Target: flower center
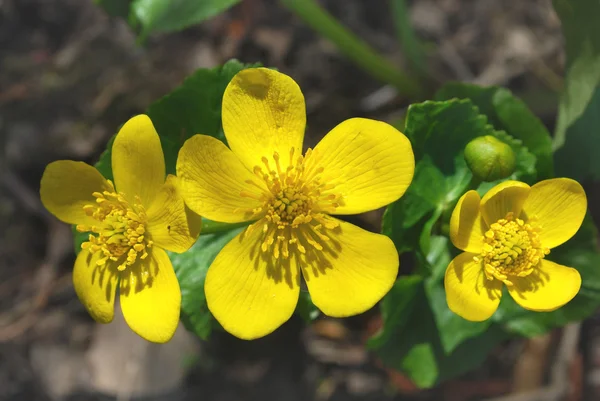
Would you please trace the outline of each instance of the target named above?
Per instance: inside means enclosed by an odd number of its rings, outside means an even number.
[[[95,263],[100,266],[105,265],[108,260],[121,262],[117,267],[120,272],[134,264],[138,258],[143,260],[148,256],[147,249],[151,247],[153,242],[147,238],[145,224],[147,220],[147,215],[139,197],[135,196],[135,203],[128,202],[122,193],[117,193],[112,182],[108,181],[110,188],[106,191],[93,193],[97,203],[86,205],[83,209],[87,215],[94,218],[99,223],[90,226],[82,225],[77,225],[76,229],[80,232],[90,232],[87,242],[82,243],[82,249],[87,249],[92,253],[100,252],[103,256]]]
[[[473,259],[477,262],[483,261],[484,269],[487,279],[491,280],[495,278],[502,281],[507,285],[512,285],[511,276],[524,277],[531,274],[540,261],[551,251],[541,246],[538,229],[520,219],[514,217],[511,211],[506,217],[491,225],[489,230],[485,232],[483,249],[480,255]]]
[[[339,205],[340,195],[329,192],[335,186],[322,182],[323,167],[316,167],[317,155],[309,148],[305,156],[300,155],[295,158],[295,151],[292,147],[289,154],[289,163],[286,169],[282,168],[279,152],[273,154],[274,167],[271,165],[266,157],[262,157],[262,166],[255,166],[253,171],[266,185],[267,190],[250,180],[246,182],[260,188],[261,192],[259,196],[243,191],[240,196],[253,198],[262,201],[262,206],[249,211],[260,220],[248,227],[251,231],[261,224],[264,235],[261,247],[262,251],[266,252],[271,249],[275,258],[282,256],[288,259],[291,245],[301,253],[306,253],[306,246],[311,246],[318,250],[323,250],[323,241],[330,240],[324,233],[325,229],[332,229],[340,225],[335,221],[329,218],[327,214],[334,212]]]

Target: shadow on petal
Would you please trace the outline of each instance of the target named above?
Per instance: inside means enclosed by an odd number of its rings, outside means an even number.
[[[314,303],[321,311],[330,316],[339,317],[349,316],[364,312],[375,305],[391,288],[397,276],[399,265],[399,258],[394,244],[388,237],[366,231],[352,224],[328,217],[333,222],[338,225],[334,228],[326,229],[321,232],[322,236],[313,229],[312,231],[305,227],[300,238],[306,249],[306,253],[298,255],[301,270]]]
[[[542,260],[531,274],[525,277],[509,277],[514,285],[508,287],[509,293],[517,303],[526,309],[537,311],[552,311],[564,305],[576,296],[581,286],[581,277],[578,270],[544,259]]]

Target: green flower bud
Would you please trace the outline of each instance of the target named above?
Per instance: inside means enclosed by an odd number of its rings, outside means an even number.
[[[467,164],[475,177],[483,181],[489,182],[509,177],[514,172],[516,165],[516,157],[514,152],[510,146],[493,136],[489,135],[481,137],[477,137],[467,144],[465,148],[464,155]]]

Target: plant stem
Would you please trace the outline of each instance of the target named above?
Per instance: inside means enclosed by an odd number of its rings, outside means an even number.
[[[325,10],[314,0],[279,0],[282,4],[301,18],[304,22],[321,35],[334,43],[340,50],[360,67],[376,78],[392,85],[404,96],[412,98],[418,98],[422,96],[423,90],[415,78],[407,75],[375,51],[366,43],[352,33]]]
[[[427,69],[426,58],[421,44],[416,35],[410,20],[407,6],[405,0],[391,0],[391,10],[398,39],[402,47],[403,52],[411,63],[414,71],[422,75],[427,73]]]
[[[235,223],[226,223],[218,222],[202,218],[202,222],[201,235],[210,234],[228,231],[237,228],[245,226],[249,224],[249,222]]]

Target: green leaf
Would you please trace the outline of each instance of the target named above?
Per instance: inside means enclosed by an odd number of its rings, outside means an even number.
[[[390,237],[395,244],[399,253],[412,250],[420,246],[426,246],[428,238],[424,238],[422,227],[427,224],[429,232],[440,216],[447,202],[449,188],[447,184],[447,179],[433,163],[428,155],[425,155],[416,165],[414,178],[406,193],[397,201],[387,207],[382,220],[382,233]],[[453,182],[453,189],[460,184]]]
[[[465,341],[451,352],[445,352],[442,343],[432,310],[429,306],[422,281],[415,278],[401,278],[384,299],[381,305],[384,324],[382,331],[368,341],[368,347],[374,350],[386,365],[406,373],[417,386],[424,388],[431,387],[439,382],[461,374],[480,365],[495,346],[508,336],[497,326],[493,325],[478,335]]]
[[[568,127],[566,133],[566,140],[563,146],[558,149],[555,153],[556,170],[558,176],[567,176],[582,181],[587,179],[600,180],[600,158],[596,156],[600,155],[600,86],[598,86],[593,96],[583,114]]]
[[[412,142],[417,161],[413,181],[404,196],[397,201],[389,205],[383,217],[382,232],[393,240],[399,253],[422,247],[427,254],[428,238],[439,218],[462,194],[468,185],[472,176],[462,156],[465,145],[474,137],[496,133],[486,122],[486,117],[480,114],[469,100],[452,100],[443,102],[427,102],[410,105],[407,115],[405,132]],[[426,230],[421,229],[426,224]]]
[[[189,251],[179,254],[168,252],[179,282],[182,296],[181,313],[181,319],[187,329],[191,331],[203,339],[207,339],[211,332],[213,325],[213,318],[208,309],[204,291],[204,284],[207,270],[217,255],[225,245],[243,229],[236,229],[222,233],[202,235]]]
[[[464,193],[468,188],[473,176],[466,163],[465,159],[462,155],[457,155],[455,162],[455,173],[446,179],[447,183],[447,191],[445,201],[449,206],[453,206],[456,202]]]
[[[431,267],[431,276],[427,279],[433,282],[440,282],[444,277],[446,269],[452,258],[451,252],[454,248],[447,236],[437,235],[432,235],[430,239],[430,245],[429,250],[426,254],[426,261]]]
[[[378,333],[368,340],[368,345],[370,348],[377,349],[386,345],[392,338],[394,332],[405,326],[412,312],[417,295],[422,287],[423,279],[419,276],[414,275],[410,276],[401,276],[395,283],[393,287],[381,302],[381,313],[384,324],[383,330]]]
[[[426,294],[431,307],[443,350],[448,354],[452,352],[461,344],[470,338],[478,336],[487,330],[492,322],[489,320],[482,322],[473,322],[466,320],[452,312],[448,307],[446,300],[446,295],[442,282],[427,281],[426,288]]]
[[[502,328],[496,325],[491,325],[486,331],[463,342],[451,353],[443,356],[438,356],[440,374],[438,378],[438,382],[450,379],[457,376],[475,369],[483,364],[489,354],[502,342],[511,337]]]
[[[541,178],[550,178],[553,174],[553,164],[552,159],[551,136],[547,129],[539,119],[531,111],[524,102],[517,98],[508,90],[504,88],[498,88],[492,100],[496,113],[497,117],[501,123],[501,127],[495,127],[496,129],[505,131],[511,136],[522,141],[522,143],[537,159],[536,170]]]
[[[221,121],[221,109],[223,94],[227,85],[236,74],[243,69],[255,67],[259,64],[249,65],[243,64],[236,60],[230,60],[221,67],[210,69],[200,69],[184,81],[182,85],[149,106],[147,112],[161,138],[168,173],[174,174],[176,161],[179,150],[187,139],[196,134],[211,135],[225,142]]]
[[[536,159],[523,144],[503,131],[497,131],[487,123],[487,119],[468,99],[437,102],[429,101],[412,105],[408,109],[405,132],[412,141],[417,160],[413,181],[403,197],[388,206],[382,219],[382,232],[393,240],[399,253],[420,248],[421,252],[426,255],[429,251],[429,236],[439,231],[439,218],[443,216],[448,217],[458,198],[465,192],[471,181],[472,175],[463,157],[464,146],[474,138],[486,135],[492,135],[509,145],[515,151],[517,168],[511,178],[530,181],[535,177],[535,169]],[[423,259],[422,255],[416,257]]]
[[[431,267],[431,274],[427,279],[425,283],[425,289],[428,301],[430,305],[439,334],[441,344],[445,353],[449,354],[455,350],[461,343],[484,332],[489,328],[491,321],[481,322],[471,322],[464,319],[457,315],[448,308],[443,282],[445,272],[452,258],[451,252],[455,250],[447,236],[432,236],[430,240],[431,245],[426,254],[426,261]]]
[[[444,102],[427,102],[411,105],[407,113],[405,133],[411,140],[417,161],[413,181],[403,197],[388,206],[384,214],[382,224],[382,232],[393,240],[399,253],[417,248],[420,242],[424,247],[428,243],[421,227],[427,223],[430,231],[444,210],[450,206],[462,192],[472,177],[462,157],[462,151],[470,139],[493,131],[486,123],[485,117],[481,116],[469,100],[454,100]]]
[[[517,168],[513,178],[520,179],[535,177],[536,156],[524,145],[523,140],[514,137],[508,133],[500,130],[496,130],[488,122],[487,116],[480,114],[480,110],[468,99],[453,99],[445,101],[437,102],[430,101],[411,105],[408,109],[405,133],[412,141],[417,160],[424,159],[427,154],[430,158],[427,162],[436,166],[444,176],[449,177],[458,174],[458,180],[465,180],[465,164],[462,156],[465,146],[474,138],[487,135],[492,135],[511,146],[516,155],[517,161]],[[498,92],[493,99],[501,98],[498,102],[500,110],[517,109],[514,105],[508,108],[504,92]],[[448,184],[447,189],[457,190],[454,186]],[[437,182],[431,182],[429,186],[435,186]],[[434,177],[439,181],[439,177]]]
[[[154,32],[166,32],[177,31],[201,22],[218,14],[226,10],[241,0],[172,0],[168,1],[164,0],[134,0],[131,6],[131,11],[142,26],[142,31],[140,36],[143,38]]]
[[[435,96],[435,100],[446,100],[455,98],[464,99],[470,99],[478,108],[480,112],[485,115],[496,130],[502,130],[516,139],[521,140],[523,145],[537,158],[536,169],[540,178],[548,178],[553,176],[552,143],[550,134],[544,125],[529,109],[525,103],[516,97],[508,89],[497,87],[481,87],[476,85],[463,83],[448,83]]]
[[[421,230],[420,223],[407,228],[402,223],[412,217],[407,214],[403,199],[411,195],[407,191],[401,199],[391,204],[386,208],[382,218],[382,233],[390,238],[393,242],[399,254],[410,251],[417,248]],[[423,218],[423,224],[427,219]]]
[[[446,175],[450,175],[455,172],[456,155],[461,154],[469,141],[476,137],[491,134],[494,129],[487,124],[486,116],[479,114],[478,110],[469,99],[460,100],[455,99],[440,102],[430,101],[411,105],[408,110],[407,115],[405,133],[412,142],[416,160],[420,160],[427,152],[435,165]]]
[[[295,312],[297,314],[308,324],[317,318],[320,314],[320,311],[313,303],[309,293],[306,291],[301,291],[298,302]]]
[[[415,173],[411,185],[407,191],[402,202],[406,211],[406,219],[401,222],[404,227],[410,227],[416,224],[420,220],[429,212],[437,207],[444,199],[446,195],[446,178],[438,168],[433,163],[427,154],[417,164],[415,168]]]
[[[590,106],[595,107],[595,114],[586,114],[586,119],[595,119],[597,115],[598,105],[591,105],[592,98],[600,85],[600,24],[597,23],[597,19],[600,14],[600,2],[596,0],[553,0],[554,7],[561,20],[566,48],[566,67],[565,88],[561,98],[555,133],[554,148],[559,149],[568,140],[569,128],[578,120],[584,117],[585,110]],[[599,126],[591,127],[591,122],[584,122],[583,124],[597,131]],[[586,147],[581,149],[587,156],[596,154],[588,153]]]
[[[431,245],[432,233],[439,219],[442,215],[444,211],[443,206],[438,206],[433,212],[426,222],[423,225],[421,233],[419,237],[419,248],[422,254],[428,255],[431,249]]]

